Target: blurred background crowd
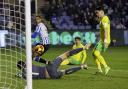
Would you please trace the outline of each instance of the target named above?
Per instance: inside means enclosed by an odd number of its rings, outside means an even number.
[[[96,20],[95,22],[95,17],[94,10],[96,6],[103,6],[105,10],[106,14],[107,15],[108,15],[111,21],[111,28],[114,29],[127,29],[128,27],[128,0],[48,0],[49,4],[49,8],[47,10],[41,9],[42,13],[42,15],[43,13],[48,21],[49,19],[51,23],[54,28],[62,29],[66,29],[71,30],[71,29],[75,30],[80,29],[97,29],[98,27]]]
[[[49,21],[49,24],[48,24],[50,28],[61,30],[80,30],[92,29],[97,29],[99,28],[97,23],[95,13],[94,15],[94,10],[96,6],[103,6],[105,10],[106,15],[108,15],[111,21],[111,29],[121,29],[119,30],[126,29],[124,30],[128,29],[128,0],[43,0],[43,1],[48,4],[46,5],[39,3],[43,6],[40,6],[38,9],[41,14],[48,23]],[[12,28],[10,27],[15,27],[18,29],[24,29],[24,13],[19,13],[22,9],[22,12],[24,12],[24,5],[23,0],[20,1],[22,1],[20,7],[18,6],[19,2],[15,8],[13,5],[6,3],[3,4],[3,0],[0,0],[0,29],[2,29],[2,26],[7,25],[7,27]],[[35,7],[33,3],[32,4],[32,25],[34,30],[34,19],[35,13],[34,11]],[[2,8],[6,8],[4,10],[4,12]],[[34,1],[36,0],[31,0]]]

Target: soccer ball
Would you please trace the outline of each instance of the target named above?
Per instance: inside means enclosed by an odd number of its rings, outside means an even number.
[[[37,45],[36,48],[38,52],[44,52],[44,46],[42,45]]]
[[[43,54],[44,50],[44,46],[42,45],[37,45],[36,47],[36,51],[35,51],[37,55],[37,56],[41,56]]]
[[[43,54],[44,50],[45,50],[43,45],[35,45],[37,46],[33,47],[32,52],[33,53],[33,57],[37,56],[41,56]]]

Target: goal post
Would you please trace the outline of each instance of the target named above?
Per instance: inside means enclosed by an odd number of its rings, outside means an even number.
[[[26,28],[26,54],[27,68],[27,87],[26,85],[27,89],[32,89],[32,54],[31,49],[32,51],[31,40],[31,3],[30,5],[31,1],[32,0],[25,0],[25,16],[26,20],[25,18],[26,26],[25,24]]]
[[[0,0],[0,89],[32,89],[32,55],[31,38],[31,0]],[[15,75],[20,74],[21,74],[22,70],[21,72],[17,67],[17,62],[20,60],[26,62],[26,67],[27,65],[26,72],[26,79],[20,78],[19,78]]]

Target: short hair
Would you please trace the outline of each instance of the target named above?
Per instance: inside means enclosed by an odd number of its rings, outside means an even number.
[[[75,37],[75,41],[76,39],[81,40],[81,38],[79,37]]]
[[[17,62],[17,67],[20,69],[22,69],[26,67],[26,66],[25,62],[24,62],[20,60],[20,61]]]
[[[104,12],[104,10],[103,6],[98,6],[94,9],[97,10],[103,10]]]
[[[44,21],[43,16],[39,15],[37,15],[35,16],[41,19],[41,23],[42,22]]]
[[[36,15],[36,17],[38,17],[42,19],[42,16],[40,15]]]

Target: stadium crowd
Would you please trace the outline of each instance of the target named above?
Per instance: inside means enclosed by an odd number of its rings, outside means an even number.
[[[93,29],[97,28],[98,29],[97,21],[95,21],[95,16],[94,11],[93,13],[95,7],[98,5],[103,6],[106,12],[106,13],[109,17],[111,21],[111,28],[114,29],[127,29],[128,27],[128,1],[126,0],[48,0],[50,5],[49,9],[46,11],[45,15],[48,20],[50,20],[53,27],[60,29]],[[42,13],[44,13],[43,10]]]
[[[80,30],[89,29],[96,29],[100,28],[98,27],[94,12],[95,7],[98,5],[103,6],[105,9],[106,13],[109,17],[111,21],[111,29],[128,29],[128,0],[46,0],[49,2],[49,6],[48,10],[45,11],[41,9],[42,10],[42,14],[44,14],[46,18],[46,20],[50,20],[51,23],[53,28],[62,29],[62,30],[65,29],[69,30],[71,29],[75,30],[82,29]],[[0,0],[0,29],[2,29],[6,24],[6,27],[10,27],[12,25],[11,21],[17,23],[13,23],[13,27],[19,29],[20,29],[19,23],[21,23],[23,24],[22,29],[24,29],[24,13],[21,13],[23,14],[19,16],[18,12],[16,12],[14,13],[15,10],[19,10],[19,8],[17,6],[14,10],[14,6],[8,6],[8,4],[4,5],[4,8],[8,8],[10,9],[5,9],[3,13],[2,7],[3,9],[3,4]],[[19,17],[22,18],[20,22]],[[11,18],[7,17],[10,16],[11,16]],[[35,27],[32,24],[33,28]],[[5,13],[6,15],[6,16],[4,15]],[[32,21],[34,20],[33,18]],[[22,8],[21,10],[23,10]],[[16,20],[15,18],[16,16]],[[12,12],[9,12],[10,11]]]

